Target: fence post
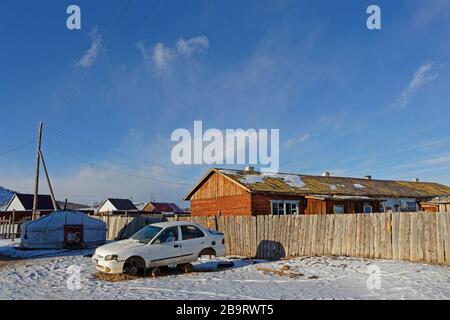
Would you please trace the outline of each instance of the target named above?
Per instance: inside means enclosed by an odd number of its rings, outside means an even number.
[[[10,239],[11,239],[11,233],[12,229],[11,231],[12,225],[12,217],[10,216],[8,220],[9,225],[8,226],[7,232],[8,232],[7,238]]]
[[[13,243],[15,240],[16,233],[15,226],[15,210],[13,210],[12,215],[12,226],[13,230],[12,239]]]

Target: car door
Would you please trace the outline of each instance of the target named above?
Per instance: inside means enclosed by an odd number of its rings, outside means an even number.
[[[169,227],[163,230],[157,238],[153,240],[152,244],[150,246],[150,263],[153,265],[160,265],[171,264],[175,260],[180,257],[181,253],[181,247],[179,230],[178,225],[174,227]]]
[[[205,246],[206,241],[206,237],[203,231],[197,227],[193,225],[186,225],[180,226],[181,232],[181,252],[183,256],[193,256],[197,257],[199,253]]]

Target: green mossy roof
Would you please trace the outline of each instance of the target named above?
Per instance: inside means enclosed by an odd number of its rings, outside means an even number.
[[[219,172],[248,188],[251,192],[258,193],[275,193],[305,195],[334,195],[357,196],[380,197],[407,198],[422,198],[444,196],[450,196],[450,187],[437,183],[382,180],[370,180],[358,178],[315,176],[298,174],[264,174],[257,172],[250,172],[239,170],[214,169],[214,171]]]

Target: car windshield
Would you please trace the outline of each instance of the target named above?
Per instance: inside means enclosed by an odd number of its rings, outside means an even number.
[[[132,236],[130,239],[137,240],[141,243],[143,243],[148,244],[162,229],[162,228],[150,225],[142,229]]]

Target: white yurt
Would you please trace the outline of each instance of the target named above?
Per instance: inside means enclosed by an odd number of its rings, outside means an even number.
[[[51,214],[23,224],[21,230],[21,247],[28,249],[55,249],[70,248],[76,249],[96,246],[105,243],[106,237],[106,223],[100,220],[90,217],[85,213],[74,211],[58,211]]]

